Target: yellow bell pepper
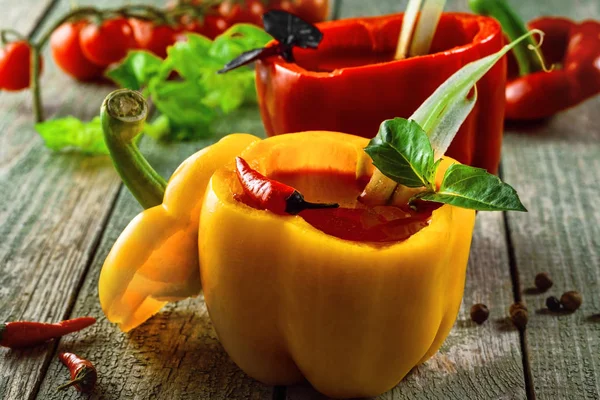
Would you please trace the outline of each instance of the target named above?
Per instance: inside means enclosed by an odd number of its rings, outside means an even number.
[[[445,205],[434,212],[430,224],[404,242],[383,246],[347,241],[330,236],[316,229],[299,216],[282,217],[267,211],[254,209],[234,199],[233,194],[241,192],[233,164],[229,163],[212,176],[202,205],[198,240],[204,297],[215,329],[226,351],[247,374],[266,384],[284,385],[300,382],[305,378],[319,391],[329,396],[342,398],[377,395],[391,389],[415,366],[425,361],[437,352],[453,325],[462,299],[467,262],[475,216],[475,211]],[[241,156],[265,175],[278,171],[331,170],[350,173],[360,170],[363,150],[369,140],[341,133],[323,132],[307,132],[275,137],[252,144]],[[446,159],[438,172],[438,182],[452,160]]]
[[[267,384],[287,385],[306,379],[320,392],[333,397],[375,396],[392,388],[415,366],[431,357],[440,347],[454,323],[462,297],[467,263],[475,215],[475,211],[444,205],[432,213],[431,224],[404,241],[385,245],[346,241],[326,234],[310,225],[300,216],[283,216],[252,208],[234,199],[234,194],[242,193],[233,162],[236,155],[240,155],[262,174],[303,170],[331,170],[343,173],[372,174],[373,165],[365,162],[364,149],[367,139],[335,132],[306,132],[261,140],[251,135],[232,135],[190,157],[175,173],[167,185],[163,203],[147,209],[132,221],[115,244],[104,264],[99,283],[100,302],[109,320],[127,331],[144,322],[167,302],[196,294],[200,288],[199,271],[209,313],[220,340],[232,359],[249,375]],[[110,132],[115,119],[105,115],[110,108],[109,100],[103,112],[106,131]],[[446,158],[438,172],[438,182],[452,161]],[[347,203],[355,199],[340,199]]]
[[[127,331],[139,325],[157,312],[169,301],[180,300],[198,294],[201,289],[197,238],[201,204],[208,181],[215,170],[232,159],[251,143],[260,139],[251,135],[239,134],[229,136],[214,145],[201,150],[184,161],[171,177],[161,204],[145,210],[132,221],[118,239],[107,257],[100,275],[99,294],[103,310],[110,321],[120,324],[122,330]]]

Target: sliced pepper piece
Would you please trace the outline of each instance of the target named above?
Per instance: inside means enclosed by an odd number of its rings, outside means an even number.
[[[160,189],[160,184],[151,185],[146,193],[141,188],[143,182],[156,182],[153,174],[147,179],[140,175],[141,167],[137,169],[130,163],[144,161],[132,141],[139,130],[124,131],[116,129],[122,135],[107,137],[108,148],[115,144],[119,148],[125,142],[124,150],[113,152],[113,159],[120,157],[119,172],[134,194],[148,208],[132,220],[113,246],[104,263],[99,280],[99,295],[102,308],[109,321],[119,324],[122,331],[127,331],[141,324],[157,312],[169,301],[174,301],[197,295],[201,289],[197,242],[200,207],[208,181],[215,170],[231,160],[250,144],[260,139],[254,136],[246,134],[229,135],[215,144],[197,152],[182,163],[172,176],[164,193]],[[111,98],[123,105],[130,100],[144,104],[143,97],[127,91],[116,91],[108,97],[102,112],[103,122],[109,135],[113,130],[108,126],[131,122],[132,116],[108,111]],[[131,105],[124,108],[145,117],[145,112]],[[162,204],[151,206],[164,194]]]
[[[257,92],[262,117],[268,136],[317,129],[345,132],[371,138],[376,134],[381,121],[398,117],[408,118],[436,88],[455,72],[468,63],[501,50],[504,40],[500,25],[492,18],[459,13],[444,13],[441,18],[431,48],[431,54],[392,62],[404,14],[397,14],[378,17],[348,19],[317,24],[325,37],[317,50],[294,49],[295,63],[290,63],[277,56],[256,63]],[[504,87],[506,80],[506,62],[502,59],[478,83],[478,99],[474,109],[463,125],[448,151],[448,155],[463,163],[483,168],[493,173],[497,171],[500,158],[504,113]]]
[[[556,65],[550,72],[538,71],[527,75],[510,77],[506,87],[506,118],[512,120],[532,120],[546,118],[576,105],[600,93],[600,22],[590,20],[577,23],[560,17],[544,17],[532,21],[528,24],[531,29],[541,29],[546,35],[541,49],[547,61]]]
[[[600,21],[588,20],[577,23],[562,17],[542,17],[528,22],[529,29],[538,29],[546,33],[541,48],[544,59],[555,67],[550,71],[544,71],[543,59],[527,50],[527,46],[535,45],[533,39],[516,46],[513,50],[514,59],[509,65],[509,77],[506,87],[506,120],[535,120],[549,117],[559,112],[574,106],[600,93],[600,27]],[[492,16],[500,22],[509,40],[514,40],[528,30],[516,12],[511,8],[506,0],[469,0],[470,8],[479,14]]]
[[[235,199],[242,191],[233,163],[217,170],[211,179],[202,206],[198,238],[204,296],[214,326],[221,342],[232,359],[249,375],[267,384],[285,385],[300,382],[305,378],[319,391],[329,396],[345,398],[376,395],[391,389],[415,366],[427,360],[438,350],[454,323],[462,298],[468,256],[475,216],[475,211],[445,205],[434,211],[429,225],[404,241],[386,245],[370,244],[339,239],[321,232],[299,216],[284,216],[253,208]],[[339,133],[318,131],[273,137],[253,144],[240,155],[263,175],[284,171],[330,170],[345,173],[365,170],[362,154],[368,139]],[[438,173],[438,184],[452,160],[445,159]]]

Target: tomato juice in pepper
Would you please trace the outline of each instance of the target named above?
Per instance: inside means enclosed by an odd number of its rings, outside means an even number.
[[[262,117],[268,136],[319,129],[345,132],[369,138],[374,137],[382,121],[396,117],[409,117],[434,90],[452,74],[466,64],[500,50],[504,42],[500,25],[491,18],[459,13],[443,13],[433,41],[430,55],[392,61],[401,27],[403,14],[333,21],[317,25],[325,37],[317,50],[294,49],[295,64],[287,62],[280,57],[273,57],[256,62],[257,90]],[[459,131],[447,154],[461,162],[496,172],[500,158],[505,98],[506,62],[502,59],[478,83],[478,99],[474,109]]]
[[[368,207],[357,201],[358,196],[363,190],[369,180],[368,176],[357,178],[354,174],[333,170],[320,170],[303,169],[292,171],[274,171],[269,174],[269,178],[290,186],[301,192],[308,201],[316,203],[338,203],[341,208],[333,209],[306,210],[299,213],[300,217],[317,229],[329,235],[346,240],[374,243],[387,243],[403,241],[429,224],[432,210],[438,205],[416,212],[406,207],[386,206]],[[244,197],[240,195],[239,200],[250,205]]]

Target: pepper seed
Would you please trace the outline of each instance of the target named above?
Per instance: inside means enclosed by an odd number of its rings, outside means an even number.
[[[542,292],[546,291],[553,286],[553,282],[546,271],[541,273],[538,273],[535,277],[535,285],[538,290]]]
[[[489,310],[487,306],[483,304],[479,303],[474,305],[473,305],[470,310],[470,316],[473,321],[480,325],[482,324],[488,319],[489,315]]]
[[[560,312],[562,307],[560,300],[557,297],[553,296],[549,296],[546,300],[546,305],[549,310],[553,312]]]
[[[581,306],[582,302],[582,297],[580,293],[576,291],[569,291],[564,293],[561,297],[560,302],[566,311],[575,311]]]

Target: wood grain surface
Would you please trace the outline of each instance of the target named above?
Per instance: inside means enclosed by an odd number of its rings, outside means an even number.
[[[91,399],[276,399],[303,400],[324,398],[307,385],[284,388],[267,387],[249,378],[230,360],[215,336],[202,296],[167,306],[161,313],[127,335],[105,320],[97,298],[97,280],[104,258],[121,231],[141,209],[120,182],[107,157],[86,157],[75,154],[56,154],[46,149],[33,128],[29,93],[0,93],[0,295],[0,321],[20,319],[51,321],[84,315],[98,316],[99,322],[91,328],[48,345],[25,351],[0,350],[0,399],[81,399],[75,390],[56,393],[55,388],[67,380],[69,372],[56,360],[57,351],[74,351],[96,363],[101,377]],[[600,161],[599,97],[549,120],[534,124],[508,125],[503,151],[503,178],[516,187],[530,212],[525,214],[479,213],[474,236],[463,303],[453,330],[437,355],[411,372],[396,388],[377,399],[556,399],[600,399],[600,204]],[[111,86],[75,83],[54,65],[47,49],[42,82],[47,116],[73,115],[86,120],[94,116]],[[265,135],[256,107],[248,107],[219,122],[215,139],[183,144],[160,144],[146,139],[142,145],[143,151],[162,174],[168,176],[187,156],[227,133],[244,132]],[[69,0],[0,0],[0,28],[12,27],[26,34],[39,32],[38,26],[47,26],[70,7]],[[575,19],[600,18],[600,2],[593,0],[558,0],[530,1],[508,0],[526,20],[541,15],[564,15]],[[341,17],[397,12],[405,8],[407,0],[342,0],[338,12]],[[547,295],[559,295],[566,290],[579,290],[584,298],[582,309],[572,314],[550,315],[543,305]],[[530,308],[530,322],[523,338],[505,319],[516,292]],[[490,306],[490,319],[480,327],[469,321],[469,307],[478,301]],[[556,284],[544,295],[530,289],[536,272],[549,271]],[[467,0],[448,0],[447,10],[467,11]],[[127,3],[123,0],[102,1],[102,7]],[[525,380],[524,357],[533,381]]]
[[[29,90],[17,93],[0,93],[0,186],[2,190],[0,196],[1,243],[0,248],[0,321],[27,320],[54,322],[72,315],[72,307],[88,268],[120,185],[120,181],[108,157],[87,157],[76,154],[56,154],[45,148],[41,139],[33,129],[33,117]],[[47,117],[73,115],[83,119],[90,119],[97,114],[103,97],[113,88],[108,85],[80,84],[72,80],[54,65],[47,47],[43,53],[46,61],[42,77],[43,95]],[[0,350],[0,399],[26,399],[34,396],[53,356],[56,344],[52,343],[29,350],[17,351]],[[27,35],[34,28],[35,20],[49,9],[49,1],[36,1],[5,2],[0,9],[2,26],[12,27]],[[69,9],[69,1],[61,1],[46,16],[41,30]],[[117,2],[105,1],[106,7]]]

